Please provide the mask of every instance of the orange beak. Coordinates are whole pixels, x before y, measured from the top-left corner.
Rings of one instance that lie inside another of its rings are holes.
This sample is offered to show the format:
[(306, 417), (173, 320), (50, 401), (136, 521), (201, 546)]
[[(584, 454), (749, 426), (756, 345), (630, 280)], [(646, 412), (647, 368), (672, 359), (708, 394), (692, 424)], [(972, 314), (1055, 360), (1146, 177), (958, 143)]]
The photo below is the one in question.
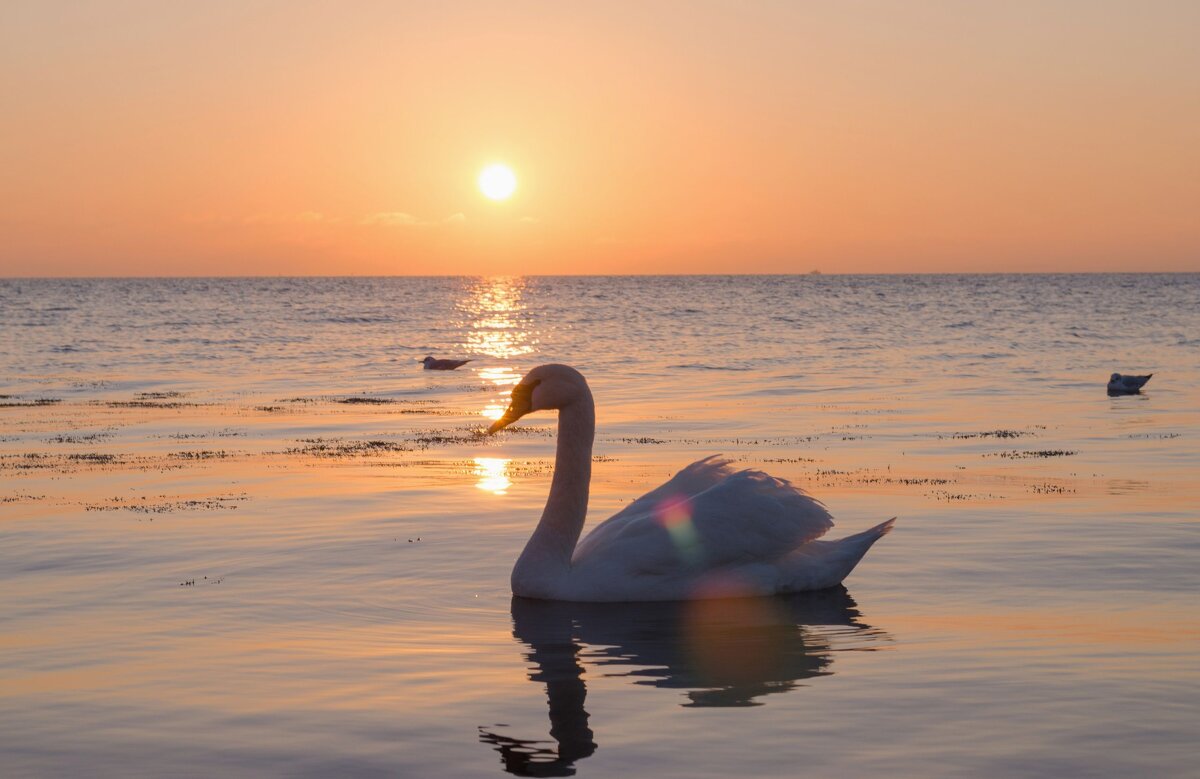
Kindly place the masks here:
[(518, 384), (513, 390), (510, 404), (505, 413), (489, 427), (487, 434), (493, 434), (505, 428), (532, 411), (532, 394), (539, 381), (534, 381), (528, 384)]

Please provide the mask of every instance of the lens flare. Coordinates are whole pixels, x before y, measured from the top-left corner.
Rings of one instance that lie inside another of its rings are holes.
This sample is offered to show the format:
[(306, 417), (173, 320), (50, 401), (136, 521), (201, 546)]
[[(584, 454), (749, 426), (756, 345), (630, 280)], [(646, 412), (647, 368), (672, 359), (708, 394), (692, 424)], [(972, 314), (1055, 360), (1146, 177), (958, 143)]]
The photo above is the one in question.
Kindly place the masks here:
[(692, 519), (691, 505), (686, 498), (669, 498), (657, 504), (656, 519), (667, 531), (682, 561), (690, 566), (702, 563), (704, 558), (703, 547)]

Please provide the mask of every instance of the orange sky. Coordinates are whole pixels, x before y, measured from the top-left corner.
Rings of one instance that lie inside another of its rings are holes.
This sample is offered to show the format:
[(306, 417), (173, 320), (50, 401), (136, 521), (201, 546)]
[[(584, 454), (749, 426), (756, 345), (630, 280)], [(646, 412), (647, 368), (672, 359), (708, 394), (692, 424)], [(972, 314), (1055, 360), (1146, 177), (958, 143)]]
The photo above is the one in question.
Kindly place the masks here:
[[(0, 275), (133, 275), (625, 273), (1200, 270), (1200, 4), (1192, 2), (839, 3), (769, 2), (524, 3), (56, 2), (23, 1), (0, 7)], [(496, 159), (511, 164), (521, 182), (515, 198), (499, 204), (484, 199), (474, 184), (480, 168)]]

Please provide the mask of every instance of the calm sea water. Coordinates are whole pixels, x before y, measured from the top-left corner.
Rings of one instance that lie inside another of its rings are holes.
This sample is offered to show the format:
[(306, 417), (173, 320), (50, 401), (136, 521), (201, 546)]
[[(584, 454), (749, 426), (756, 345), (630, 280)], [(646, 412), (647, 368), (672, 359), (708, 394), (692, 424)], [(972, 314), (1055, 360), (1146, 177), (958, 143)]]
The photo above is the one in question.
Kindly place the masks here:
[[(1195, 776), (1200, 699), (1200, 479), (1200, 274), (1178, 275), (403, 279), (0, 280), (0, 772), (7, 776), (128, 775), (653, 776)], [(553, 416), (536, 414), (495, 440), (478, 436), (524, 371), (543, 362), (569, 362), (587, 375), (599, 404), (590, 525), (692, 461), (716, 452), (793, 480), (826, 502), (844, 535), (896, 515), (900, 521), (839, 590), (781, 600), (601, 607), (512, 601), (507, 576), (542, 507), (553, 459)], [(1110, 372), (1155, 373), (1142, 396), (1108, 398), (1104, 385)], [(454, 374), (420, 371), (425, 354), (475, 360)]]

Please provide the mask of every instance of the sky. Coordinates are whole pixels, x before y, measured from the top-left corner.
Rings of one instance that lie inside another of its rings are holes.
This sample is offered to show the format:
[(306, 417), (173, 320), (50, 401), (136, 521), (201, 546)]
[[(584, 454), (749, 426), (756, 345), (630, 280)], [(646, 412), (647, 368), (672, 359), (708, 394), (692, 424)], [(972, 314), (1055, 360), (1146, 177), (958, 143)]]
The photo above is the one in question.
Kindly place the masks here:
[[(1200, 270), (1200, 3), (1190, 2), (661, 2), (205, 2), (13, 0), (0, 8), (0, 276), (110, 276), (703, 273), (862, 273)], [(514, 170), (519, 188), (508, 200), (491, 201), (475, 185), (480, 170), (499, 161)]]

